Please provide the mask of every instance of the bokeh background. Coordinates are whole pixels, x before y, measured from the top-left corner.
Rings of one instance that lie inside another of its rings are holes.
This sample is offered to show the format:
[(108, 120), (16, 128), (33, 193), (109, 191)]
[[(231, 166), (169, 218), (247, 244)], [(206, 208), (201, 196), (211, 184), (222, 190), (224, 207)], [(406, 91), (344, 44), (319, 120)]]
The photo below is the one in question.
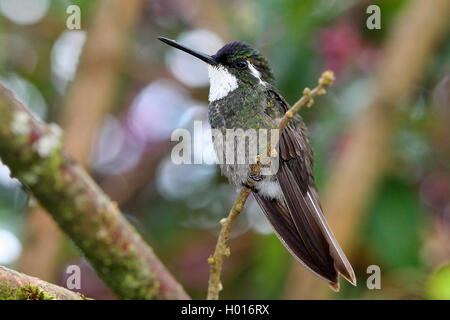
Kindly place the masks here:
[[(387, 70), (377, 70), (385, 56), (382, 49), (399, 18), (411, 6), (411, 1), (252, 0), (246, 1), (154, 0), (150, 1), (86, 0), (0, 0), (0, 80), (28, 105), (35, 116), (47, 122), (57, 122), (65, 131), (64, 143), (69, 152), (86, 167), (102, 188), (119, 204), (129, 220), (150, 244), (161, 259), (194, 299), (205, 298), (209, 271), (207, 258), (213, 252), (219, 228), (218, 221), (226, 215), (237, 194), (226, 182), (215, 165), (174, 165), (171, 161), (171, 132), (178, 127), (193, 130), (193, 120), (203, 120), (203, 136), (194, 137), (203, 145), (203, 156), (209, 160), (213, 156), (207, 123), (208, 75), (204, 64), (159, 42), (156, 37), (162, 35), (211, 54), (227, 42), (237, 40), (246, 41), (261, 51), (271, 63), (280, 93), (292, 104), (297, 100), (305, 86), (313, 86), (323, 70), (332, 69), (338, 79), (326, 96), (318, 98), (313, 108), (300, 111), (309, 128), (315, 155), (315, 172), (320, 194), (332, 199), (334, 193), (352, 195), (367, 180), (363, 175), (356, 181), (348, 181), (348, 190), (333, 190), (334, 164), (348, 151), (346, 147), (353, 135), (358, 135), (358, 126), (354, 126), (367, 111), (374, 89), (374, 76)], [(342, 291), (334, 294), (325, 283), (304, 272), (276, 238), (253, 199), (248, 202), (232, 233), (231, 254), (224, 267), (222, 299), (305, 299), (310, 298), (351, 299), (450, 299), (450, 36), (447, 28), (427, 60), (419, 78), (408, 84), (407, 97), (396, 104), (395, 111), (372, 123), (374, 134), (389, 127), (384, 147), (376, 149), (376, 155), (387, 163), (376, 173), (362, 199), (353, 199), (362, 204), (348, 217), (345, 207), (328, 221), (340, 241), (345, 235), (344, 248), (357, 274), (358, 288), (342, 283)], [(82, 268), (81, 293), (97, 299), (114, 298), (77, 250), (22, 185), (9, 177), (9, 169), (0, 163), (0, 264), (60, 285), (65, 285), (67, 265), (76, 264)], [(380, 31), (366, 29), (366, 7), (371, 4), (380, 5), (382, 22)], [(378, 265), (381, 269), (381, 290), (369, 290), (366, 286), (368, 265)], [(81, 30), (69, 30), (66, 25), (68, 7), (74, 3), (81, 9)], [(367, 152), (371, 152), (372, 145), (366, 144)], [(371, 163), (353, 164), (370, 167)]]

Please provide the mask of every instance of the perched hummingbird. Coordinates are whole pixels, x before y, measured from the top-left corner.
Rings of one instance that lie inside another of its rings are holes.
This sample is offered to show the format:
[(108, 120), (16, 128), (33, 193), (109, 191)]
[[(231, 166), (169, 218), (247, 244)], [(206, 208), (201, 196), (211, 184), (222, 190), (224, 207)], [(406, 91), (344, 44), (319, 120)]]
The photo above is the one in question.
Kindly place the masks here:
[[(256, 177), (252, 193), (280, 240), (292, 255), (303, 265), (317, 276), (328, 282), (335, 291), (339, 290), (339, 273), (355, 286), (356, 281), (353, 269), (336, 240), (323, 215), (314, 181), (313, 166), (313, 152), (307, 136), (307, 129), (301, 117), (297, 114), (281, 134), (279, 144), (279, 165), (276, 174)], [(196, 57), (207, 63), (210, 83), (208, 115), (211, 128), (225, 131), (227, 129), (276, 129), (281, 118), (290, 107), (274, 86), (274, 78), (267, 60), (256, 50), (241, 42), (231, 42), (222, 47), (217, 53), (211, 56), (186, 47), (170, 39), (159, 37), (161, 41)], [(251, 166), (247, 164), (228, 164), (221, 164), (221, 171), (235, 187), (241, 187), (246, 184), (251, 173)], [(221, 146), (213, 138), (216, 153), (222, 152)]]

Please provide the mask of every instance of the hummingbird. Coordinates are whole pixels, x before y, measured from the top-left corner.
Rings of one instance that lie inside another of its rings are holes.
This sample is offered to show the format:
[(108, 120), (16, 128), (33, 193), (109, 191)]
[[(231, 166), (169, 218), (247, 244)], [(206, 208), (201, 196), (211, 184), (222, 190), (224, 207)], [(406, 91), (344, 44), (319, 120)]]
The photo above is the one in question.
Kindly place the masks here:
[[(230, 183), (238, 188), (247, 185), (248, 177), (254, 178), (255, 183), (251, 189), (254, 197), (271, 226), (282, 243), (297, 261), (317, 276), (327, 282), (333, 290), (339, 291), (339, 274), (355, 286), (356, 280), (353, 269), (327, 223), (324, 217), (314, 179), (313, 164), (313, 151), (308, 138), (308, 131), (300, 115), (296, 114), (291, 120), (286, 128), (281, 132), (278, 146), (278, 170), (275, 174), (255, 177), (251, 177), (251, 164), (220, 164), (222, 174), (227, 177)], [(291, 107), (275, 87), (275, 80), (267, 59), (257, 50), (245, 43), (238, 41), (227, 43), (212, 56), (187, 47), (167, 38), (157, 37), (163, 42), (175, 48), (183, 51), (207, 63), (210, 82), (208, 116), (211, 128), (225, 131), (231, 129), (273, 129), (278, 127), (279, 121)], [(223, 146), (212, 137), (215, 150), (219, 157)]]

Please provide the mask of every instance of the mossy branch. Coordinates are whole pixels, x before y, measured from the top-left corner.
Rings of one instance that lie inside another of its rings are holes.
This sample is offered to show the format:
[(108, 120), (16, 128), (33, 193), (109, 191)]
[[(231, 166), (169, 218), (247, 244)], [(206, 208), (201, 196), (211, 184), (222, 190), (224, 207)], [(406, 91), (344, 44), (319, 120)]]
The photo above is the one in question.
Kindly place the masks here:
[[(267, 152), (268, 156), (257, 156), (256, 164), (252, 166), (252, 174), (248, 178), (246, 186), (242, 188), (238, 197), (232, 207), (227, 218), (220, 220), (221, 228), (215, 250), (213, 255), (208, 258), (208, 262), (210, 265), (210, 275), (207, 296), (207, 300), (218, 300), (220, 291), (224, 288), (220, 280), (224, 258), (230, 256), (230, 249), (227, 244), (232, 227), (236, 219), (243, 209), (246, 201), (251, 192), (251, 188), (255, 185), (255, 181), (252, 177), (258, 176), (262, 168), (268, 160), (276, 154), (276, 150), (271, 150), (269, 145)], [(305, 88), (303, 92), (303, 96), (287, 111), (281, 120), (278, 127), (279, 132), (278, 139), (274, 142), (277, 146), (282, 132), (297, 112), (306, 104), (309, 108), (314, 102), (314, 97), (318, 95), (324, 95), (328, 86), (332, 85), (335, 79), (333, 71), (325, 71), (318, 80), (318, 85), (313, 89)]]
[(29, 188), (40, 203), (52, 216), (63, 230), (81, 250), (97, 273), (119, 298), (128, 299), (189, 299), (189, 297), (160, 261), (153, 251), (123, 216), (115, 203), (99, 188), (88, 174), (63, 150), (61, 140), (62, 130), (55, 124), (48, 125), (33, 118), (25, 106), (15, 98), (11, 92), (0, 85), (0, 159), (10, 168), (12, 175)]
[(79, 293), (73, 292), (67, 289), (47, 282), (34, 277), (29, 276), (7, 268), (3, 266), (0, 266), (0, 300), (81, 300), (88, 299)]

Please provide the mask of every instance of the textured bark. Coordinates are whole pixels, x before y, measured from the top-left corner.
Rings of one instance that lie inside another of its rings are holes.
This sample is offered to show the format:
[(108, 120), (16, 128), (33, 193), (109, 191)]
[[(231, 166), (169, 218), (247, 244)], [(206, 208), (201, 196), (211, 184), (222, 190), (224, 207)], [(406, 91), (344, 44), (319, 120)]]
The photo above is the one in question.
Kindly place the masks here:
[(26, 275), (2, 266), (0, 266), (0, 300), (75, 300), (86, 299), (83, 295), (71, 291), (67, 289), (44, 281), (37, 278)]
[(40, 203), (52, 216), (63, 230), (82, 251), (98, 274), (120, 299), (148, 299), (152, 298), (171, 299), (188, 299), (188, 296), (159, 260), (152, 250), (121, 214), (116, 204), (110, 200), (83, 169), (62, 148), (61, 129), (54, 124), (47, 125), (34, 119), (23, 105), (4, 87), (0, 86), (0, 155), (2, 162), (9, 166), (13, 175), (31, 190)]

